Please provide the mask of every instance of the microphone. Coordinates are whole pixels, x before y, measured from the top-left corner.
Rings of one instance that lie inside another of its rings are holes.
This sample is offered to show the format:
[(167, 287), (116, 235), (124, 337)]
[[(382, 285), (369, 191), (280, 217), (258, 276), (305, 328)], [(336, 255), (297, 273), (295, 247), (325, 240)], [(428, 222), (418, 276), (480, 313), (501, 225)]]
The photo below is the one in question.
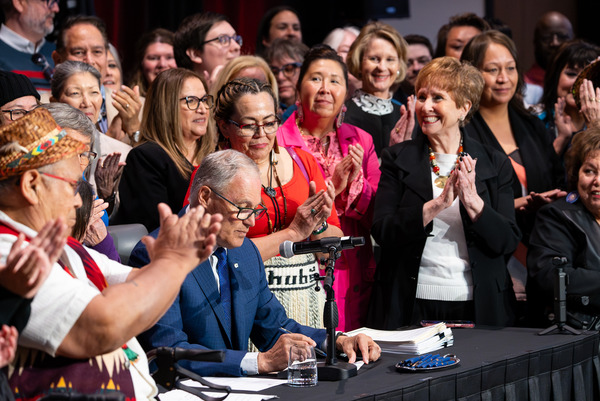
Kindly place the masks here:
[(365, 244), (365, 240), (364, 237), (327, 237), (319, 239), (320, 240), (297, 242), (285, 241), (280, 245), (279, 250), (282, 257), (289, 258), (295, 255), (320, 252), (329, 252), (330, 247), (335, 247), (338, 252), (347, 249), (351, 249), (357, 246), (361, 246)]
[(42, 71), (46, 80), (51, 81), (54, 71), (52, 67), (49, 64), (46, 58), (43, 54), (39, 53), (34, 53), (31, 58), (32, 62), (38, 66), (42, 67), (43, 69)]

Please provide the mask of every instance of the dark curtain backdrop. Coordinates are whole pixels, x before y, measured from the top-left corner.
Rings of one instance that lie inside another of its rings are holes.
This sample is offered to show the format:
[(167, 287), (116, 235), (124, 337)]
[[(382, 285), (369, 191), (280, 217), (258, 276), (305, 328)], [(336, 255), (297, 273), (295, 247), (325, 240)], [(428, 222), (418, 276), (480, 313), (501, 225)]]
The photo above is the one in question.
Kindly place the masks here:
[(289, 5), (298, 10), (303, 28), (304, 42), (309, 45), (318, 44), (331, 29), (351, 23), (361, 26), (366, 22), (366, 7), (370, 0), (292, 0), (288, 1), (274, 0), (213, 0), (209, 1), (199, 0), (177, 0), (153, 2), (141, 0), (95, 0), (96, 14), (107, 23), (109, 38), (120, 52), (126, 77), (130, 70), (136, 43), (142, 34), (155, 28), (161, 27), (175, 31), (180, 23), (186, 16), (201, 12), (212, 11), (226, 15), (230, 20), (232, 25), (244, 39), (243, 54), (252, 54), (254, 50), (258, 25), (262, 16), (269, 8), (283, 4)]

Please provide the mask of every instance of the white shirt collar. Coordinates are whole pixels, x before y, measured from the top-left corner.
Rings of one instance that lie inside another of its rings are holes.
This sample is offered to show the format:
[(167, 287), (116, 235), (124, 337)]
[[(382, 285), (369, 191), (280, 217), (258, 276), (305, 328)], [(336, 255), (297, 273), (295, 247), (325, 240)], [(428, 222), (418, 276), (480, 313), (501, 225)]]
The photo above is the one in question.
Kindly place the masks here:
[(23, 37), (9, 28), (3, 23), (0, 28), (0, 39), (8, 45), (16, 50), (24, 53), (33, 54), (45, 44), (45, 39), (43, 38), (37, 45), (34, 43)]

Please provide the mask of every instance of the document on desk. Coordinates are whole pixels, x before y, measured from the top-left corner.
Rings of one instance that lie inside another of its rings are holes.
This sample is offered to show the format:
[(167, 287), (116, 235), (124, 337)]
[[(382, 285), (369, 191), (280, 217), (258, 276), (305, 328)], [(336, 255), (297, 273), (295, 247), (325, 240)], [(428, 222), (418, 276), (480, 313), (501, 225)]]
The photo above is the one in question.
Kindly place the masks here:
[[(287, 380), (256, 377), (204, 377), (204, 379), (214, 384), (229, 386), (233, 390), (241, 392), (239, 393), (232, 393), (227, 397), (227, 401), (245, 400), (252, 401), (267, 400), (277, 398), (277, 396), (257, 394), (253, 393), (287, 383)], [(200, 400), (200, 398), (184, 391), (180, 390), (173, 390), (158, 396), (161, 401), (176, 401), (180, 400), (187, 401), (195, 401)], [(208, 388), (197, 382), (192, 380), (186, 380), (181, 383), (187, 386), (201, 389), (206, 387), (206, 392), (203, 391), (204, 394), (215, 397), (224, 395), (224, 393), (212, 391)], [(246, 391), (248, 393), (240, 393)]]
[(443, 323), (439, 323), (434, 325), (410, 330), (377, 330), (364, 327), (346, 333), (351, 336), (363, 333), (369, 336), (380, 345), (382, 351), (398, 353), (409, 353), (418, 354), (427, 353), (435, 350), (453, 345), (453, 337), (452, 330)]

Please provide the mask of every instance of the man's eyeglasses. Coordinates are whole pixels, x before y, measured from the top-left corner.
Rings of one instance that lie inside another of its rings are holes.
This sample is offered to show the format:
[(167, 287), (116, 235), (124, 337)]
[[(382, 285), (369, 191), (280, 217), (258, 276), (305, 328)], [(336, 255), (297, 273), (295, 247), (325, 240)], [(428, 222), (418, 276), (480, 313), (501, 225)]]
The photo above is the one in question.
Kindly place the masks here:
[(80, 164), (85, 166), (89, 165), (92, 161), (96, 159), (97, 155), (97, 153), (92, 151), (85, 151), (78, 155)]
[(254, 209), (254, 208), (241, 207), (237, 205), (213, 189), (209, 187), (215, 194), (224, 200), (238, 209), (237, 218), (242, 221), (246, 220), (254, 215), (255, 219), (257, 220), (264, 216), (267, 210), (264, 206), (260, 206)]
[(78, 194), (80, 180), (75, 180), (64, 177), (59, 176), (43, 172), (39, 173), (45, 176), (63, 181), (68, 183), (73, 187), (74, 195)]
[(213, 96), (207, 94), (200, 98), (196, 96), (187, 96), (180, 99), (181, 100), (185, 100), (188, 108), (193, 111), (197, 110), (202, 102), (207, 109), (213, 108), (214, 102)]
[(243, 38), (239, 35), (234, 35), (230, 36), (222, 34), (224, 35), (222, 35), (217, 36), (217, 37), (203, 42), (202, 45), (215, 41), (218, 41), (220, 45), (225, 46), (229, 46), (231, 41), (232, 40), (233, 40), (241, 47), (243, 44)]
[(265, 122), (262, 124), (253, 123), (245, 124), (241, 124), (236, 122), (232, 120), (228, 120), (229, 123), (233, 124), (239, 128), (240, 132), (239, 136), (244, 137), (251, 137), (256, 135), (259, 133), (259, 129), (262, 127), (265, 134), (270, 135), (276, 133), (279, 127), (280, 121), (277, 117), (272, 121)]
[(46, 3), (46, 7), (47, 5), (48, 9), (51, 9), (55, 4), (56, 6), (59, 2), (59, 0), (41, 0)]
[(295, 73), (296, 70), (302, 66), (302, 63), (298, 62), (293, 62), (295, 63), (289, 63), (284, 65), (280, 68), (274, 66), (270, 66), (271, 70), (276, 77), (280, 72), (283, 72), (284, 76), (289, 77), (287, 78), (292, 78)]
[(3, 113), (8, 113), (11, 121), (15, 121), (23, 117), (30, 112), (26, 110), (22, 109), (13, 109), (9, 110), (2, 110)]

